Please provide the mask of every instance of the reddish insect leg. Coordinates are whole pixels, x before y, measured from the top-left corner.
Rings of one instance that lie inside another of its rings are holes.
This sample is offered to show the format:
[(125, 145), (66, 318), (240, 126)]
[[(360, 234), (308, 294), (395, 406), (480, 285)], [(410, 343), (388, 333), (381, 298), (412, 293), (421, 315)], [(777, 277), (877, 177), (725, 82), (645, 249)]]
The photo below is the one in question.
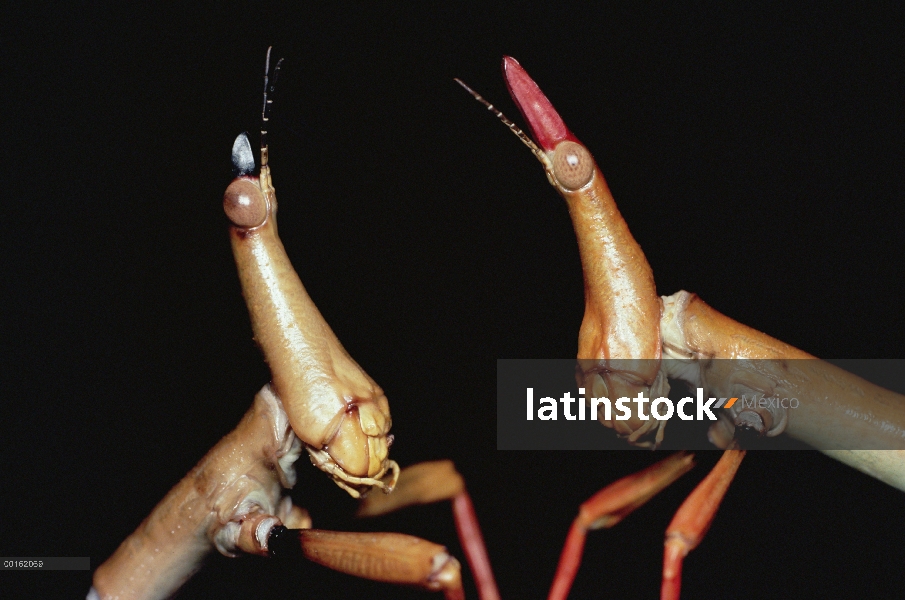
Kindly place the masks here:
[(467, 490), (464, 488), (452, 498), (454, 517), (458, 534), (478, 589), (479, 599), (484, 600), (499, 600), (500, 596), (496, 584), (483, 538), (472, 502)]
[(295, 558), (300, 552), (308, 559), (329, 568), (351, 575), (381, 582), (413, 586), (430, 591), (443, 591), (447, 600), (464, 600), (459, 562), (447, 552), (446, 548), (423, 539), (399, 533), (362, 533), (276, 527), (272, 530), (268, 543), (269, 553), (273, 556)]
[(570, 589), (581, 561), (586, 534), (588, 530), (612, 527), (692, 468), (694, 456), (678, 453), (644, 470), (621, 479), (604, 488), (581, 505), (579, 512), (570, 529), (561, 555), (552, 587), (548, 596), (549, 600), (561, 600), (566, 598)]
[(666, 532), (661, 600), (678, 600), (680, 592), (682, 562), (685, 556), (701, 542), (712, 522), (716, 512), (745, 454), (744, 450), (731, 448), (726, 450), (717, 464), (704, 480), (695, 488), (676, 513)]
[(465, 553), (481, 600), (499, 600), (500, 598), (484, 542), (473, 506), (462, 477), (449, 460), (415, 464), (402, 470), (393, 494), (372, 494), (362, 500), (357, 516), (375, 516), (388, 513), (414, 504), (426, 504), (443, 500), (451, 500), (459, 539)]

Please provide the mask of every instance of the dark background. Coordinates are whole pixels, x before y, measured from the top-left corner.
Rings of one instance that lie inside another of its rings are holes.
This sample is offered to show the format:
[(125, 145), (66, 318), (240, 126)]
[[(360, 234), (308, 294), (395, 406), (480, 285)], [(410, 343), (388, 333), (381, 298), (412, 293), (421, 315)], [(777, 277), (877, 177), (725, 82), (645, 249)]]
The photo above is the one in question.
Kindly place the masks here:
[[(503, 53), (518, 58), (600, 163), (623, 213), (654, 270), (660, 294), (692, 290), (725, 314), (821, 357), (901, 358), (903, 250), (903, 14), (871, 8), (796, 10), (783, 5), (743, 11), (552, 4), (544, 9), (477, 3), (456, 8), (376, 7), (363, 3), (261, 8), (213, 3), (204, 8), (30, 9), (3, 17), (4, 201), (0, 397), (0, 556), (88, 556), (98, 566), (219, 438), (232, 429), (270, 375), (251, 337), (221, 210), (232, 141), (244, 129), (256, 140), (266, 46), (284, 58), (270, 141), (281, 236), (310, 294), (343, 343), (390, 397), (400, 464), (451, 457), (469, 482), (504, 598), (541, 597), (547, 592), (563, 537), (579, 503), (604, 484), (655, 461), (645, 452), (498, 452), (495, 448), (495, 359), (573, 357), (583, 308), (580, 264), (568, 213), (529, 151), (451, 80), (460, 77), (521, 123), (498, 70)], [(892, 597), (902, 595), (905, 495), (816, 453), (761, 453), (747, 458), (707, 539), (686, 562), (684, 597)], [(658, 594), (663, 532), (674, 510), (718, 455), (699, 453), (699, 467), (616, 529), (592, 534), (573, 597), (650, 598)], [(308, 564), (288, 565), (250, 558), (230, 560), (217, 556), (185, 587), (181, 597), (260, 598), (426, 597), (419, 593), (357, 581)], [(446, 544), (460, 557), (448, 506), (425, 507), (372, 524), (352, 521), (353, 500), (301, 460), (295, 497), (323, 528), (403, 530)], [(81, 597), (91, 584), (88, 572), (1, 573), (2, 597)]]

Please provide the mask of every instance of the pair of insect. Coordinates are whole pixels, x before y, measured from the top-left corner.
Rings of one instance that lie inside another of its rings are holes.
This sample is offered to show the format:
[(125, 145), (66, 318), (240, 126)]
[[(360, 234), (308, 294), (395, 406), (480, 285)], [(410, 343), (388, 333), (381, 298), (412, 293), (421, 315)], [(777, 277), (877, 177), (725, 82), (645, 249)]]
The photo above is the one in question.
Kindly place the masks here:
[[(172, 490), (139, 527), (95, 573), (91, 598), (166, 598), (176, 591), (199, 567), (201, 559), (214, 547), (223, 554), (274, 554), (299, 549), (317, 562), (356, 575), (444, 591), (448, 598), (463, 597), (458, 562), (440, 546), (401, 534), (349, 534), (311, 530), (308, 515), (282, 494), (295, 483), (294, 463), (304, 452), (343, 489), (356, 497), (375, 487), (394, 493), (369, 495), (361, 512), (374, 515), (415, 503), (452, 499), (462, 543), (483, 599), (499, 598), (470, 501), (461, 479), (448, 462), (421, 465), (403, 471), (389, 458), (391, 421), (388, 400), (376, 382), (348, 355), (306, 292), (285, 253), (276, 230), (276, 198), (268, 163), (266, 128), (279, 63), (270, 81), (269, 54), (266, 68), (260, 170), (256, 178), (252, 147), (243, 133), (232, 147), (235, 179), (223, 196), (232, 245), (255, 336), (272, 371), (272, 382), (262, 388), (244, 419)], [(585, 278), (586, 313), (579, 333), (580, 383), (597, 396), (664, 395), (669, 377), (704, 386), (700, 368), (669, 372), (667, 356), (695, 365), (714, 358), (781, 359), (813, 357), (723, 316), (686, 291), (662, 298), (656, 295), (652, 271), (622, 217), (591, 154), (573, 135), (534, 82), (514, 59), (503, 59), (508, 87), (533, 132), (536, 143), (488, 105), (539, 158), (550, 182), (566, 200), (575, 227)], [(759, 392), (810, 398), (834, 398), (833, 402), (808, 402), (804, 414), (789, 415), (782, 407), (739, 407), (727, 412), (710, 437), (727, 452), (681, 508), (667, 532), (662, 597), (678, 598), (682, 559), (702, 538), (745, 452), (734, 447), (734, 429), (740, 425), (770, 436), (785, 431), (819, 448), (837, 448), (840, 437), (881, 438), (893, 446), (905, 430), (905, 405), (902, 398), (828, 365), (810, 362), (820, 373), (757, 372), (752, 378)], [(607, 487), (584, 505), (569, 534), (550, 597), (565, 598), (577, 569), (587, 529), (612, 526), (692, 467), (691, 457), (678, 455)], [(905, 490), (902, 452), (836, 451), (835, 457)], [(634, 420), (605, 422), (631, 443), (655, 446), (664, 438), (663, 422)], [(873, 414), (869, 423), (856, 415)]]

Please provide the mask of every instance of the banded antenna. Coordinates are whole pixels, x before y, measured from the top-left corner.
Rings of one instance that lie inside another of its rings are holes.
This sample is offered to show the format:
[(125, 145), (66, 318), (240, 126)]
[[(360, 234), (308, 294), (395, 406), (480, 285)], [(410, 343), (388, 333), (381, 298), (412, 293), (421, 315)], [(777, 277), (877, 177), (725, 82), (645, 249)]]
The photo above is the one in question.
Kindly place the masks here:
[(271, 79), (270, 74), (270, 60), (272, 47), (268, 47), (265, 65), (264, 86), (261, 128), (261, 168), (267, 167), (268, 163), (267, 125), (270, 117), (271, 109), (275, 87), (281, 66), (284, 59), (281, 58), (276, 64)]
[(554, 182), (552, 164), (545, 152), (535, 144), (531, 138), (521, 129), (510, 120), (499, 110), (461, 80), (454, 77), (455, 81), (498, 118), (527, 146), (543, 165), (551, 184), (556, 185)]

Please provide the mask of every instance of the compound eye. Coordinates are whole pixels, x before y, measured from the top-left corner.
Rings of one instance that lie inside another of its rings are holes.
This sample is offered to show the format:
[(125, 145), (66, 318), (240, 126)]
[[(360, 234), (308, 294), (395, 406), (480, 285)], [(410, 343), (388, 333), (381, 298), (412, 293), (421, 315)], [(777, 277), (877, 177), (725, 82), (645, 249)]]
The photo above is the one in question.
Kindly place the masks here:
[(257, 185), (247, 179), (236, 179), (228, 187), (224, 195), (223, 205), (227, 218), (236, 226), (242, 228), (253, 228), (263, 224), (267, 216), (267, 204), (263, 194)]
[(590, 182), (594, 172), (595, 164), (593, 158), (586, 148), (579, 144), (571, 141), (563, 141), (555, 147), (553, 159), (553, 173), (558, 183), (564, 188), (571, 191), (577, 190)]

